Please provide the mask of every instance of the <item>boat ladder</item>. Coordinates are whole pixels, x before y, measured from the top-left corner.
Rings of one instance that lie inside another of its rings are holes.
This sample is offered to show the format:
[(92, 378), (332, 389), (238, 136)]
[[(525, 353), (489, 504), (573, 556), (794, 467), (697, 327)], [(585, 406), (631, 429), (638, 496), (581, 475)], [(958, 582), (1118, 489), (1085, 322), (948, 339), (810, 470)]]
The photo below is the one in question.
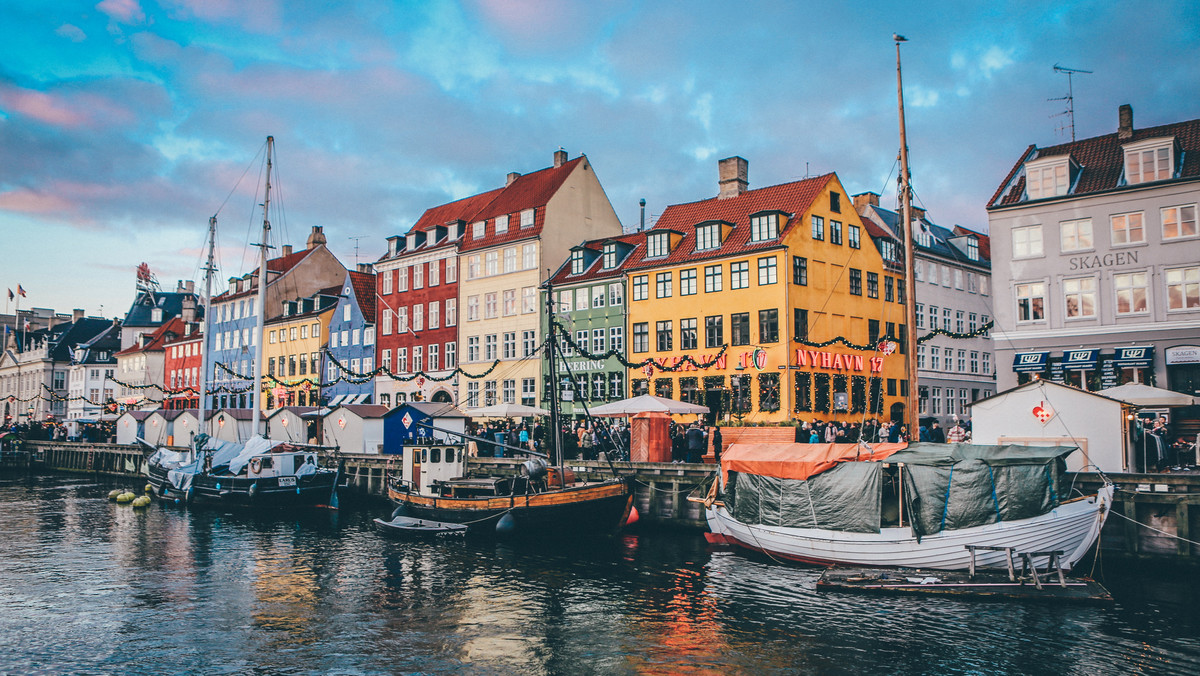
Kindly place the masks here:
[[(1007, 569), (1009, 580), (1015, 583), (1018, 579), (1014, 563), (1014, 555), (1021, 559), (1021, 570), (1020, 577), (1023, 585), (1027, 577), (1031, 579), (1037, 589), (1042, 589), (1042, 579), (1057, 576), (1059, 586), (1066, 587), (1066, 583), (1060, 557), (1064, 554), (1064, 550), (1057, 550), (1037, 552), (1019, 552), (1013, 547), (970, 545), (964, 547), (970, 552), (969, 575), (973, 580), (976, 574), (976, 551), (1003, 551), (1006, 555)], [(1045, 572), (1040, 572), (1034, 560), (1037, 556), (1049, 558)]]

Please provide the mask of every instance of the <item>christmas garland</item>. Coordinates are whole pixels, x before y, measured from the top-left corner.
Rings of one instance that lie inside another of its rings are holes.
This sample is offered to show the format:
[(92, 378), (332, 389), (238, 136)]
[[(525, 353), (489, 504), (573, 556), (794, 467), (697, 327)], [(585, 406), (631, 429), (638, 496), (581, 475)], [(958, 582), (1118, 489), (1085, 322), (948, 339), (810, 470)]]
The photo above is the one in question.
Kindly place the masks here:
[(677, 372), (683, 370), (686, 364), (690, 364), (697, 369), (704, 370), (716, 365), (724, 355), (729, 346), (723, 345), (716, 356), (705, 362), (696, 361), (691, 355), (684, 355), (677, 364), (669, 365), (661, 364), (652, 358), (647, 358), (639, 362), (631, 362), (619, 351), (614, 348), (600, 354), (594, 353), (575, 341), (568, 331), (559, 322), (554, 322), (552, 326), (553, 332), (561, 336), (564, 341), (571, 349), (587, 359), (597, 361), (603, 361), (613, 357), (623, 366), (630, 369), (641, 369), (647, 366), (651, 366), (660, 371), (669, 372)]

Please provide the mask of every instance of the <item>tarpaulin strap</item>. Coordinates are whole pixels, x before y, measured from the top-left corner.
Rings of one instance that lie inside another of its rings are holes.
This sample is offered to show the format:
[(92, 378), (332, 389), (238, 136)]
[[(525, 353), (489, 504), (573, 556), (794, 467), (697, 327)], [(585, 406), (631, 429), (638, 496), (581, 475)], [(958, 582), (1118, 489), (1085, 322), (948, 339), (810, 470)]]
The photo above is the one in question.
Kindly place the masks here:
[(811, 495), (811, 488), (808, 481), (806, 479), (803, 483), (809, 506), (815, 529), (821, 527), (816, 514), (814, 504)]
[(941, 524), (939, 528), (939, 532), (944, 530), (948, 512), (948, 508), (950, 503), (950, 491), (952, 484), (953, 470), (953, 466), (951, 466), (948, 481)]
[(987, 465), (992, 488), (992, 495), (994, 503), (996, 509), (997, 521), (1002, 521), (1001, 511), (1000, 511), (995, 483), (993, 468), (989, 465)]
[(1047, 474), (1048, 483), (1051, 495), (1052, 504), (1056, 506), (1059, 504), (1058, 498), (1056, 493), (1054, 477), (1050, 469), (1050, 464), (1048, 463), (1044, 465), (1045, 474)]

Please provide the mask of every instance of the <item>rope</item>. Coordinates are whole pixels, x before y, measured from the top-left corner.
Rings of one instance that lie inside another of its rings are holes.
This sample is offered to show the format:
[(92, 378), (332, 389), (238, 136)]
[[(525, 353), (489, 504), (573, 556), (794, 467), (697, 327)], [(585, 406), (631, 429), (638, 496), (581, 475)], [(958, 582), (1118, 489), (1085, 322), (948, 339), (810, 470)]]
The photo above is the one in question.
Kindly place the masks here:
[(1143, 523), (1114, 510), (1110, 510), (1110, 514), (1118, 516), (1145, 528), (1171, 538), (1183, 541), (1195, 545), (1200, 546), (1200, 542), (1181, 537), (1153, 527)]

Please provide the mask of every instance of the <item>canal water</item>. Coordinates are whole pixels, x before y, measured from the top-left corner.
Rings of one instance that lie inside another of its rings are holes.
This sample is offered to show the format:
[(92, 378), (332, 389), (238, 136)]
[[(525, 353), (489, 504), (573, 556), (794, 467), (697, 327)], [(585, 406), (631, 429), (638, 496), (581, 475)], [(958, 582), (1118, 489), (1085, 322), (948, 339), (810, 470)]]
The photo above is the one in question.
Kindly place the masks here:
[(817, 570), (708, 550), (701, 535), (638, 533), (598, 546), (510, 545), (471, 540), (397, 541), (373, 533), (370, 521), (387, 507), (315, 511), (293, 518), (154, 506), (140, 511), (106, 501), (111, 485), (63, 475), (0, 478), (0, 674), (122, 673), (269, 674), (586, 674), (1009, 673), (1032, 674), (1200, 673), (1200, 588), (1194, 571), (1104, 571), (1118, 603), (1100, 608), (919, 598), (878, 598), (815, 592)]

